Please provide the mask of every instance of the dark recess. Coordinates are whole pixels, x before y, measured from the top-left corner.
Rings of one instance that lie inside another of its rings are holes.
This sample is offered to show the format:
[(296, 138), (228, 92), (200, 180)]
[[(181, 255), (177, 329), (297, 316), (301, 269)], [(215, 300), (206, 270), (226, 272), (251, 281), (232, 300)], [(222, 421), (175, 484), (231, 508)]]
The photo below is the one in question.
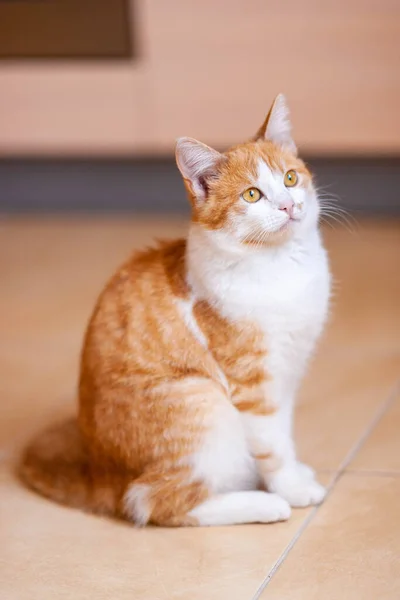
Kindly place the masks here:
[[(0, 159), (0, 211), (4, 213), (53, 213), (70, 212), (109, 213), (118, 212), (141, 213), (182, 213), (188, 210), (183, 185), (178, 171), (172, 158), (155, 159), (15, 159)], [(400, 158), (309, 158), (307, 162), (315, 173), (317, 185), (323, 188), (327, 194), (338, 196), (339, 204), (355, 215), (364, 213), (379, 214), (400, 214), (400, 194), (399, 190)]]

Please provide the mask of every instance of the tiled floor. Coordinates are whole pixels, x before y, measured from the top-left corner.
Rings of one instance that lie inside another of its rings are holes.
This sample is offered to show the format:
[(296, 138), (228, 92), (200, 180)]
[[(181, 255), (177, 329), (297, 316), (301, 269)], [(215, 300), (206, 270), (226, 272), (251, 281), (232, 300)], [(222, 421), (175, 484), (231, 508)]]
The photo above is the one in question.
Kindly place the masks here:
[(351, 232), (343, 228), (325, 230), (336, 282), (336, 292), (331, 321), (301, 393), (297, 414), (297, 435), (301, 457), (319, 469), (321, 479), (332, 488), (326, 502), (317, 509), (297, 510), (288, 523), (230, 528), (165, 530), (153, 528), (138, 531), (128, 525), (93, 517), (55, 505), (22, 488), (12, 471), (23, 443), (44, 424), (73, 411), (79, 349), (86, 320), (103, 281), (132, 248), (146, 244), (152, 236), (168, 237), (183, 232), (186, 225), (171, 221), (150, 222), (127, 219), (123, 221), (83, 220), (1, 221), (0, 226), (0, 460), (0, 597), (9, 600), (113, 598), (134, 600), (249, 600), (253, 598), (285, 600), (398, 600), (400, 596), (400, 395), (398, 386), (400, 375), (400, 222), (362, 222)]

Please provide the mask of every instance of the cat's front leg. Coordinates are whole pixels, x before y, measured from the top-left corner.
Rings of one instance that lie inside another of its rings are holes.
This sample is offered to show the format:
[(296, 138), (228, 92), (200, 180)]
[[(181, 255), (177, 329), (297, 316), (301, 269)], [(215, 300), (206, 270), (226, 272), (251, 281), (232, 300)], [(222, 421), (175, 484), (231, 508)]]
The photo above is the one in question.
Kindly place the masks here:
[(310, 476), (310, 471), (304, 471), (302, 463), (295, 462), (291, 464), (285, 464), (279, 469), (265, 477), (265, 482), (269, 490), (273, 491), (288, 501), (292, 507), (304, 507), (320, 504), (326, 495), (326, 490), (315, 478), (315, 476)]
[(306, 465), (297, 461), (290, 423), (288, 419), (288, 411), (287, 406), (275, 410), (267, 415), (247, 413), (241, 413), (252, 455), (256, 461), (259, 473), (268, 490), (276, 493), (288, 501), (292, 507), (303, 507), (319, 504), (325, 496), (325, 488), (316, 481), (314, 471)]

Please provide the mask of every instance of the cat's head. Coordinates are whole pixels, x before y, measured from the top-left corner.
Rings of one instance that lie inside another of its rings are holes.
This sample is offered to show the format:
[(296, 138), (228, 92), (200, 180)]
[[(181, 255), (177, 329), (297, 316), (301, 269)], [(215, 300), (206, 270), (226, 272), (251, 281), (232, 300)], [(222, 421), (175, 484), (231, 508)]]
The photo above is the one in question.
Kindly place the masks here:
[(278, 244), (290, 238), (305, 234), (317, 224), (319, 211), (318, 202), (311, 175), (305, 165), (297, 156), (297, 150), (291, 136), (289, 113), (284, 96), (280, 94), (274, 102), (264, 122), (253, 139), (221, 153), (192, 138), (181, 138), (177, 140), (176, 159), (192, 204), (193, 220), (207, 229), (218, 231), (231, 242), (248, 245)]

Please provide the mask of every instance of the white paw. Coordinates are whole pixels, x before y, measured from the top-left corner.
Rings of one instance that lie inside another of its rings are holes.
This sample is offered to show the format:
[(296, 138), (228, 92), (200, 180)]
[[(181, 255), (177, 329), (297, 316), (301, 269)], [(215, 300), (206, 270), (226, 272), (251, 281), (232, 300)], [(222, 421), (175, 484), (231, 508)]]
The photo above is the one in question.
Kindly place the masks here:
[(268, 500), (265, 507), (266, 514), (263, 520), (265, 522), (273, 522), (284, 521), (290, 518), (291, 513), (291, 509), (289, 503), (284, 499), (278, 495), (272, 493), (268, 493), (267, 496)]
[(315, 472), (313, 468), (306, 464), (298, 461), (297, 463), (296, 461), (296, 469), (298, 473), (299, 476), (305, 480), (306, 480), (310, 481), (315, 479)]
[(283, 498), (293, 507), (306, 507), (312, 505), (317, 505), (321, 503), (326, 494), (326, 489), (314, 479), (310, 477), (309, 471), (305, 472), (296, 467), (289, 469), (284, 469), (275, 475), (269, 486), (270, 491), (274, 492)]

